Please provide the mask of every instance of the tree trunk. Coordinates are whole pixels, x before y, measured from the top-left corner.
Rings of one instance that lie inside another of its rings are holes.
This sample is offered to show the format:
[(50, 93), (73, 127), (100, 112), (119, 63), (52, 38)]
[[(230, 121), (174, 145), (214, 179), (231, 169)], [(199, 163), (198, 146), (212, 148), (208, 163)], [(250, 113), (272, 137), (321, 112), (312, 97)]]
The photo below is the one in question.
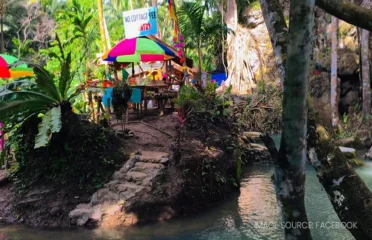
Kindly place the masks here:
[(278, 203), (282, 216), (282, 222), (291, 225), (284, 229), (286, 239), (311, 239), (310, 229), (306, 227), (308, 222), (304, 201), (306, 169), (305, 171), (306, 157), (307, 115), (307, 94), (311, 45), (314, 1), (310, 0), (299, 1), (291, 0), (290, 5), (290, 20), (289, 37), (286, 66), (286, 78), (284, 82), (283, 103), (283, 124), (281, 142), (279, 153), (276, 152), (276, 148), (269, 145), (267, 139), (264, 139), (272, 154), (274, 159), (274, 181)]
[(316, 5), (325, 11), (334, 16), (344, 21), (367, 30), (372, 31), (372, 10), (357, 5), (347, 0), (316, 0)]
[(0, 13), (0, 25), (1, 31), (0, 29), (1, 33), (1, 53), (4, 53), (5, 51), (4, 35), (3, 26), (3, 15), (4, 14)]
[[(158, 33), (154, 36), (160, 39), (162, 38), (160, 30), (160, 26), (158, 21), (158, 17), (157, 20), (157, 25)], [(157, 8), (157, 12), (158, 10), (158, 1), (156, 0), (152, 0), (152, 6)], [(158, 15), (158, 12), (157, 13)]]
[(198, 43), (198, 60), (199, 58), (198, 64), (199, 78), (201, 79), (199, 79), (201, 82), (202, 70), (202, 41), (201, 36)]
[[(370, 75), (370, 71), (369, 50), (369, 39), (370, 35), (368, 30), (362, 30), (361, 39), (361, 66), (362, 70), (363, 102), (363, 112), (365, 116), (371, 114), (371, 92)], [(370, 8), (370, 0), (364, 0), (364, 7), (369, 8)]]
[(109, 33), (106, 22), (105, 18), (103, 15), (104, 28), (105, 34), (105, 38), (107, 46), (107, 50), (111, 49), (111, 43)]
[(263, 14), (264, 20), (269, 33), (272, 46), (276, 60), (277, 69), (278, 69), (280, 77), (280, 85), (283, 85), (284, 80), (285, 76), (285, 58), (287, 51), (288, 29), (285, 20), (281, 5), (279, 0), (260, 0), (261, 9)]
[(315, 121), (310, 125), (309, 132), (309, 152), (310, 160), (316, 172), (320, 182), (326, 191), (335, 211), (346, 229), (348, 229), (354, 237), (358, 240), (372, 239), (372, 194), (367, 186), (355, 171), (348, 163), (346, 158), (330, 139), (327, 139), (329, 135), (322, 126), (316, 126)]
[(102, 47), (102, 51), (105, 53), (107, 50), (105, 31), (104, 23), (103, 6), (102, 0), (97, 0), (98, 10), (99, 21), (100, 29), (101, 41)]
[[(332, 143), (328, 141), (318, 140), (316, 135), (321, 136), (326, 136), (327, 134), (318, 132), (314, 124), (310, 124), (309, 137), (310, 159), (317, 173), (319, 180), (327, 192), (333, 206), (341, 221), (347, 223), (345, 226), (353, 235), (357, 239), (372, 239), (372, 194), (365, 184), (351, 167), (346, 163), (346, 159), (341, 155), (339, 149), (333, 147)], [(266, 136), (263, 139), (270, 152), (274, 159), (283, 159), (287, 155), (283, 155), (278, 152), (273, 141)], [(347, 9), (341, 8), (333, 13), (343, 20), (348, 21), (343, 16), (350, 19), (353, 15), (348, 13)], [(317, 5), (331, 2), (335, 5), (324, 5), (330, 10), (344, 1), (321, 0), (317, 0)], [(282, 164), (283, 168), (288, 166), (291, 162), (282, 163), (276, 160), (275, 171), (281, 168), (276, 166)], [(362, 24), (354, 24), (359, 26), (371, 23), (371, 21), (365, 21), (369, 18), (362, 14), (365, 20), (361, 20)], [(288, 76), (285, 82), (284, 101), (284, 105), (286, 105), (286, 101), (287, 90), (286, 83)], [(290, 143), (301, 141), (292, 139), (289, 139)], [(285, 138), (283, 138), (281, 144), (284, 145)], [(294, 47), (290, 41), (288, 46)], [(354, 20), (361, 16), (354, 16)], [(283, 114), (286, 115), (286, 107)], [(287, 62), (288, 67), (292, 66)], [(291, 27), (293, 24), (291, 17)], [(297, 110), (294, 106), (292, 110)], [(348, 2), (343, 4), (349, 5)], [(291, 1), (291, 9), (293, 5)], [(354, 10), (361, 8), (353, 8)], [(363, 9), (362, 12), (367, 13)], [(352, 224), (356, 223), (356, 227)], [(287, 67), (287, 74), (289, 70)]]
[(254, 80), (254, 76), (251, 74), (250, 69), (249, 62), (246, 60), (248, 55), (249, 47), (254, 44), (253, 40), (251, 44), (251, 38), (249, 30), (245, 29), (238, 24), (238, 18), (237, 5), (236, 0), (227, 0), (225, 8), (225, 1), (221, 1), (218, 5), (218, 8), (228, 29), (226, 41), (227, 47), (226, 53), (228, 77), (226, 81), (226, 85), (232, 85), (233, 89), (238, 92), (247, 91), (249, 92), (255, 85)]
[(338, 126), (339, 122), (339, 114), (337, 96), (338, 83), (337, 68), (337, 50), (338, 42), (337, 38), (338, 26), (338, 20), (336, 17), (332, 17), (331, 40), (332, 38), (331, 51), (331, 95), (330, 93), (331, 98), (332, 120), (332, 125), (335, 129)]

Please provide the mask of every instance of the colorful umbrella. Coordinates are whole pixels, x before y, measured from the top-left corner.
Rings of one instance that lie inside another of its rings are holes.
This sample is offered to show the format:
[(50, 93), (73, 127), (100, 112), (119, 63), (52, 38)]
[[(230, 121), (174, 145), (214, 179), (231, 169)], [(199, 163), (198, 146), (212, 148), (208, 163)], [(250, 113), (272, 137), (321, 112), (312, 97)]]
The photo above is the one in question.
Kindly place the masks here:
[(19, 62), (18, 58), (8, 55), (2, 54), (0, 54), (0, 78), (16, 78), (21, 77), (34, 76), (34, 73), (32, 68), (28, 68), (26, 64), (22, 64), (17, 66), (13, 68), (10, 68), (10, 65), (16, 63), (18, 60)]
[(125, 39), (120, 42), (109, 51), (102, 57), (105, 61), (109, 61), (111, 62), (115, 61), (123, 63), (126, 62), (137, 62), (141, 61), (145, 62), (154, 61), (161, 61), (172, 58), (173, 56), (166, 55), (168, 54), (166, 53), (173, 54), (173, 52), (164, 49), (164, 46), (162, 46), (156, 42), (147, 38), (134, 38), (130, 39)]

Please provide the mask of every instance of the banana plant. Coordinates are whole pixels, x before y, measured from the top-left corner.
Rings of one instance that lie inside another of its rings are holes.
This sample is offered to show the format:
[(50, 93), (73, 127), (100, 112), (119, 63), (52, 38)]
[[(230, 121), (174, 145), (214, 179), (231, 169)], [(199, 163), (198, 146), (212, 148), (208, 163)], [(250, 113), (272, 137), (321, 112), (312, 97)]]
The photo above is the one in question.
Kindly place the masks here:
[(62, 127), (62, 116), (67, 113), (68, 117), (71, 113), (71, 101), (75, 95), (79, 93), (77, 90), (74, 95), (67, 96), (68, 89), (70, 88), (72, 77), (70, 73), (71, 57), (71, 53), (65, 54), (61, 48), (62, 54), (60, 59), (62, 73), (59, 78), (58, 87), (55, 83), (54, 76), (42, 67), (28, 63), (28, 65), (34, 67), (35, 76), (35, 81), (25, 80), (15, 81), (7, 84), (0, 88), (0, 122), (7, 122), (15, 116), (22, 116), (23, 120), (35, 115), (42, 115), (42, 119), (38, 127), (38, 133), (35, 138), (35, 148), (46, 147), (52, 134), (60, 132)]

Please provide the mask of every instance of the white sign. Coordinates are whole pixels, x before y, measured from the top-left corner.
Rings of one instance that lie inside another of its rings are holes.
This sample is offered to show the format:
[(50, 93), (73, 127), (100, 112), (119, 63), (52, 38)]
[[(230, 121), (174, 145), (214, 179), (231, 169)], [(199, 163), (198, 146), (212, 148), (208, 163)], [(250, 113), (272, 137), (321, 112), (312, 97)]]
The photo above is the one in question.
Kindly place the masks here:
[(123, 12), (123, 17), (125, 34), (125, 38), (133, 38), (141, 36), (154, 35), (158, 34), (157, 21), (157, 7), (152, 7), (148, 8), (139, 9), (128, 11)]

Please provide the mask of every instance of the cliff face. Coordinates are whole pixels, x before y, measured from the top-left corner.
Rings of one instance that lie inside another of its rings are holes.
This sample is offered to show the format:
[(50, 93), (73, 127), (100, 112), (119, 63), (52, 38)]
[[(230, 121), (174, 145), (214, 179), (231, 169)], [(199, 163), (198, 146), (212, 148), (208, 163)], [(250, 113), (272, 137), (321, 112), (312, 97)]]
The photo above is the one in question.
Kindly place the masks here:
[[(239, 22), (240, 22), (237, 38), (248, 39), (239, 43), (244, 45), (239, 47), (247, 52), (240, 61), (240, 65), (249, 65), (252, 71), (252, 77), (256, 84), (260, 81), (278, 86), (280, 81), (269, 36), (260, 7), (256, 4), (251, 4), (244, 12)], [(329, 124), (331, 120), (330, 107), (331, 47), (331, 16), (318, 8), (315, 9), (315, 14), (312, 62), (312, 67), (309, 78), (310, 79), (309, 88), (314, 105), (325, 124)], [(339, 98), (339, 108), (340, 118), (347, 115), (360, 111), (357, 107), (362, 103), (362, 95), (359, 72), (360, 51), (359, 40), (358, 36), (359, 32), (356, 27), (343, 21), (339, 21), (338, 34), (338, 58)], [(289, 2), (285, 0), (282, 1), (286, 21), (288, 17)]]

